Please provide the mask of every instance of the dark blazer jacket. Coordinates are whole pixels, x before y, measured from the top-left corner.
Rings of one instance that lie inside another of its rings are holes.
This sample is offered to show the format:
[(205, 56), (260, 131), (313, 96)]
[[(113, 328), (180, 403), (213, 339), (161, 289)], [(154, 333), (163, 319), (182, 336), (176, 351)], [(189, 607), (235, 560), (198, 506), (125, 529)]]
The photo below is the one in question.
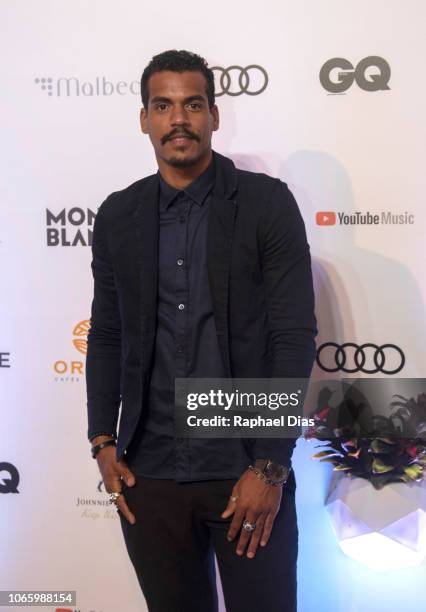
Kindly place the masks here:
[[(228, 377), (309, 377), (315, 356), (316, 325), (310, 254), (303, 221), (295, 200), (285, 183), (263, 174), (236, 169), (231, 160), (215, 152), (216, 180), (209, 211), (207, 248), (207, 269), (219, 346)], [(158, 246), (158, 173), (137, 181), (121, 191), (112, 193), (101, 205), (95, 219), (92, 242), (94, 287), (86, 366), (88, 409), (88, 438), (99, 432), (116, 433), (120, 404), (121, 410), (117, 444), (117, 460), (121, 459), (131, 441), (146, 400), (156, 329)], [(252, 457), (268, 458), (289, 465), (294, 441), (286, 439), (253, 439), (244, 442)]]

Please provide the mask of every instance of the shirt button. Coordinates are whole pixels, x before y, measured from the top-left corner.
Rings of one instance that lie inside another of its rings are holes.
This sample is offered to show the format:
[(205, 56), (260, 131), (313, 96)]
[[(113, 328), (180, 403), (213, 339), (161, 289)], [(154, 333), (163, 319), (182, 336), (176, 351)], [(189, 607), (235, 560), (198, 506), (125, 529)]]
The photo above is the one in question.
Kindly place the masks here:
[(180, 266), (182, 266), (184, 261), (184, 260), (180, 258), (177, 260), (177, 264)]
[(183, 347), (182, 345), (178, 345), (177, 347), (177, 351), (178, 353), (182, 353), (183, 351)]
[(186, 306), (182, 303), (181, 302), (178, 306), (179, 311), (180, 310), (183, 310), (185, 307)]

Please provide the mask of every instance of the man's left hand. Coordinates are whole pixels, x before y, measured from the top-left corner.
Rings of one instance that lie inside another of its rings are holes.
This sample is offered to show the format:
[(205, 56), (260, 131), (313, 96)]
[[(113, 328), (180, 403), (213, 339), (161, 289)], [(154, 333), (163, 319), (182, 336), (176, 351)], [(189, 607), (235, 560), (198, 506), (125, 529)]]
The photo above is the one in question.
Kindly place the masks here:
[[(226, 508), (221, 517), (226, 518), (234, 514), (227, 536), (231, 542), (241, 529), (241, 534), (238, 542), (236, 551), (238, 555), (243, 555), (248, 543), (247, 558), (254, 558), (258, 545), (265, 546), (268, 542), (274, 521), (280, 507), (282, 492), (282, 487), (264, 483), (252, 470), (246, 470), (234, 486), (232, 492), (232, 497), (238, 498), (234, 502), (230, 499)], [(256, 528), (250, 532), (241, 528), (244, 520), (257, 524)]]

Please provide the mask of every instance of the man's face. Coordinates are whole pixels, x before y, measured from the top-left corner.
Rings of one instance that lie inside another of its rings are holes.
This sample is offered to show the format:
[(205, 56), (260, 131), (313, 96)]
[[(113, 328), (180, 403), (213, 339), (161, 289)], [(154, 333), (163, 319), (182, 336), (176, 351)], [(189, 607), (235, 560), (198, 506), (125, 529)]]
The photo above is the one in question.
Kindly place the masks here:
[(148, 134), (153, 145), (157, 159), (161, 159), (169, 165), (177, 167), (191, 167), (210, 153), (212, 132), (219, 128), (219, 117), (217, 107), (209, 108), (206, 90), (206, 80), (202, 72), (192, 71), (186, 71), (181, 73), (170, 71), (162, 71), (153, 74), (149, 79), (148, 85), (149, 91), (149, 101), (147, 110), (142, 107), (140, 116), (142, 132)]

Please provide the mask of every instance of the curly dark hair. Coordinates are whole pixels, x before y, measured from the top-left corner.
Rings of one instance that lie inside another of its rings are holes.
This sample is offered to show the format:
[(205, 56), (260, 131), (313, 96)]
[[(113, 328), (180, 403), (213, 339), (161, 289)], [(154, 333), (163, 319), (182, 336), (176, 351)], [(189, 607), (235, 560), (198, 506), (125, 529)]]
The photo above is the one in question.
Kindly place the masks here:
[(212, 108), (215, 102), (215, 87), (213, 71), (209, 68), (205, 59), (195, 53), (184, 50), (168, 50), (154, 56), (143, 72), (141, 79), (141, 97), (144, 108), (148, 109), (149, 95), (148, 81), (152, 74), (165, 70), (177, 72), (192, 71), (197, 71), (202, 73), (206, 80), (206, 92), (210, 109)]

